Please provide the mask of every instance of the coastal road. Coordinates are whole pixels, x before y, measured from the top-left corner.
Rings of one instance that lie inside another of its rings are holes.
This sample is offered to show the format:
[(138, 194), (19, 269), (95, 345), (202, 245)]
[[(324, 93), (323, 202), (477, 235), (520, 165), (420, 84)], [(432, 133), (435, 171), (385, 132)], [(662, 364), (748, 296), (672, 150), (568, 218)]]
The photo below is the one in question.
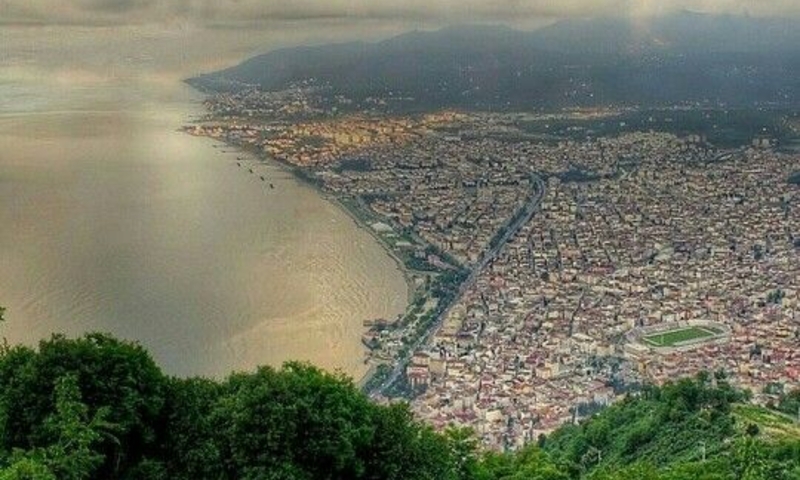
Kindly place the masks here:
[(479, 275), (497, 256), (503, 248), (518, 232), (522, 227), (530, 221), (540, 206), (545, 193), (545, 182), (537, 175), (531, 173), (531, 179), (533, 183), (533, 188), (532, 196), (523, 208), (522, 215), (511, 217), (518, 219), (512, 223), (507, 224), (503, 236), (482, 256), (481, 261), (472, 268), (468, 277), (461, 285), (455, 297), (451, 302), (436, 319), (429, 330), (409, 348), (407, 356), (398, 360), (388, 377), (372, 392), (372, 396), (383, 393), (390, 386), (402, 375), (411, 357), (416, 352), (424, 345), (429, 343), (435, 333), (439, 329), (451, 310), (461, 299), (466, 291), (474, 285)]

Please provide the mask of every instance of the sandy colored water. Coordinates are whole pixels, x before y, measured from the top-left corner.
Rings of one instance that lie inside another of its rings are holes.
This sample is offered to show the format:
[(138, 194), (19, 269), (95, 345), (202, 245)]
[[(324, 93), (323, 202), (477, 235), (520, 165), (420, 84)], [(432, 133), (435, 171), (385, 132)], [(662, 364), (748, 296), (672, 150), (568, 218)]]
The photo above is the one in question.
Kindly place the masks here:
[(372, 237), (337, 207), (278, 167), (244, 159), (245, 168), (236, 166), (240, 152), (176, 131), (186, 120), (200, 113), (199, 96), (180, 84), (170, 84), (168, 93), (153, 94), (143, 87), (107, 85), (100, 89), (47, 89), (16, 82), (0, 80), (0, 193), (0, 304), (9, 308), (2, 332), (12, 342), (34, 343), (56, 331), (74, 335), (89, 331), (104, 331), (143, 343), (170, 374), (223, 376), (227, 372), (298, 359), (359, 377), (366, 369), (360, 338), (365, 318), (397, 316), (405, 307), (408, 289), (397, 266)]

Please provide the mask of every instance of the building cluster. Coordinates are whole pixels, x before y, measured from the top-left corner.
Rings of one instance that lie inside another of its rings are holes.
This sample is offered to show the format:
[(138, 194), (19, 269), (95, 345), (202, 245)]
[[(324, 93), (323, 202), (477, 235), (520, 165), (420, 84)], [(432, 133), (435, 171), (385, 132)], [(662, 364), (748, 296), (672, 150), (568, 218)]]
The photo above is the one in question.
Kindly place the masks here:
[[(513, 449), (578, 416), (583, 408), (605, 403), (626, 392), (626, 386), (639, 381), (663, 382), (711, 369), (724, 369), (737, 385), (760, 393), (768, 384), (800, 385), (800, 190), (785, 180), (798, 166), (798, 159), (759, 149), (720, 156), (667, 134), (634, 134), (568, 146), (578, 158), (591, 158), (596, 167), (617, 169), (615, 175), (588, 182), (565, 182), (551, 176), (540, 213), (515, 236), (454, 307), (430, 346), (418, 354), (408, 372), (415, 383), (427, 389), (414, 403), (417, 414), (439, 425), (455, 423), (473, 427), (490, 446)], [(624, 348), (625, 333), (634, 327), (705, 319), (729, 326), (732, 332), (728, 343), (711, 342), (686, 352), (627, 357)]]
[(419, 123), (406, 118), (396, 119), (374, 119), (366, 117), (357, 116), (338, 119), (334, 121), (312, 121), (288, 125), (271, 135), (264, 136), (259, 143), (266, 153), (277, 159), (302, 167), (324, 167), (335, 162), (343, 156), (367, 147), (393, 145), (402, 145), (425, 131), (429, 119), (424, 119)]
[[(413, 240), (403, 243), (425, 258), (418, 245), (429, 245), (475, 273), (441, 318), (431, 341), (415, 351), (405, 372), (409, 384), (421, 393), (412, 403), (415, 413), (439, 427), (454, 424), (473, 427), (488, 447), (516, 448), (625, 394), (643, 381), (659, 383), (710, 369), (724, 369), (737, 385), (759, 393), (768, 385), (800, 386), (800, 188), (786, 180), (800, 168), (800, 158), (761, 147), (720, 153), (707, 145), (702, 137), (640, 132), (585, 140), (531, 139), (506, 114), (438, 114), (411, 118), (344, 116), (329, 120), (259, 123), (241, 118), (189, 127), (191, 132), (255, 146), (311, 174), (329, 192), (355, 200), (397, 234)], [(687, 351), (635, 352), (626, 348), (626, 334), (635, 328), (692, 321), (715, 322), (726, 326), (725, 341), (702, 342)], [(534, 186), (541, 178), (546, 184), (539, 211), (506, 242), (497, 241), (533, 196)], [(406, 332), (393, 332), (397, 352)], [(419, 316), (433, 308), (417, 306)]]
[(356, 171), (331, 169), (320, 174), (327, 188), (346, 195), (357, 195), (368, 199), (371, 210), (389, 220), (401, 231), (409, 231), (465, 265), (475, 264), (487, 250), (498, 232), (523, 205), (531, 193), (531, 171), (523, 162), (503, 160), (505, 155), (520, 157), (520, 153), (497, 141), (463, 141), (441, 135), (426, 135), (400, 148), (394, 149), (377, 148), (359, 152), (359, 157), (368, 162), (368, 168)]
[[(277, 160), (302, 168), (323, 169), (337, 162), (347, 155), (369, 148), (387, 147), (397, 148), (429, 133), (431, 129), (451, 121), (460, 115), (450, 112), (445, 112), (412, 117), (377, 117), (361, 115), (342, 115), (331, 118), (295, 119), (283, 117), (267, 121), (263, 112), (253, 118), (249, 109), (239, 106), (238, 114), (230, 113), (223, 116), (212, 115), (211, 120), (184, 128), (187, 132), (194, 135), (211, 137), (231, 143), (255, 147)], [(304, 109), (305, 114), (310, 115), (315, 109)], [(217, 104), (216, 109), (222, 108)]]
[[(280, 91), (264, 91), (254, 87), (241, 89), (227, 93), (220, 93), (210, 97), (204, 102), (205, 107), (211, 117), (217, 119), (228, 119), (233, 118), (272, 121), (282, 119), (289, 119), (308, 118), (328, 115), (330, 111), (326, 104), (330, 102), (316, 93), (318, 89), (306, 82)], [(336, 98), (336, 103), (347, 104), (346, 99)]]

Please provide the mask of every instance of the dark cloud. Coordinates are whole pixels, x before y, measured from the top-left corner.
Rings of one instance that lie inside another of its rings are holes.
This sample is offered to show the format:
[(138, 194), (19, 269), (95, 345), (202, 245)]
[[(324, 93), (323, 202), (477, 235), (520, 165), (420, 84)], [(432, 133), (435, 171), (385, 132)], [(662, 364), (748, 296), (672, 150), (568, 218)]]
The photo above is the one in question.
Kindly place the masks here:
[(489, 0), (58, 0), (0, 0), (0, 24), (29, 23), (72, 24), (137, 24), (179, 20), (221, 26), (249, 25), (303, 20), (336, 19), (363, 19), (441, 23), (494, 21), (505, 22), (523, 22), (535, 19), (599, 15), (651, 15), (678, 8), (717, 13), (748, 13), (754, 15), (794, 15), (800, 13), (800, 1), (794, 0)]

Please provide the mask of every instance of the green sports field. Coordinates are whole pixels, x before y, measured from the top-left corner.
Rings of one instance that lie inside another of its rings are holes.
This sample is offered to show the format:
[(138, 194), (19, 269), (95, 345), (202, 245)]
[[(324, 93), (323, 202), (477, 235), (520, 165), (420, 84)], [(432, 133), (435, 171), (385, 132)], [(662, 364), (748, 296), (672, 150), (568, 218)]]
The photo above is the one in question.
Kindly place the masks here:
[(669, 347), (679, 343), (702, 338), (711, 337), (719, 333), (706, 328), (694, 327), (688, 327), (679, 329), (666, 331), (661, 333), (645, 336), (644, 341), (649, 344), (656, 347)]

